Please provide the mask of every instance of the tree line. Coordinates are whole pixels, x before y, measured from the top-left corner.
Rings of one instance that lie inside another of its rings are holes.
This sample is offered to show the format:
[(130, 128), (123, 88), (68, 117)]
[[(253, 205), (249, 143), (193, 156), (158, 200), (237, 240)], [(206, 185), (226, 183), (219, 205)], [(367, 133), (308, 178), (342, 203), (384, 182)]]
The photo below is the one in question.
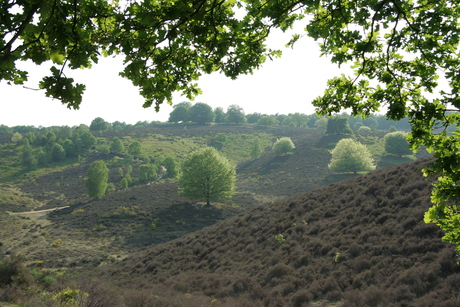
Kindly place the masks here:
[(175, 123), (191, 123), (204, 124), (209, 123), (246, 124), (256, 124), (264, 126), (287, 126), (326, 129), (328, 118), (333, 118), (339, 116), (346, 118), (350, 126), (353, 130), (357, 130), (362, 126), (368, 127), (373, 130), (389, 130), (392, 125), (398, 130), (410, 131), (410, 126), (407, 118), (397, 121), (387, 120), (385, 116), (377, 114), (370, 114), (364, 118), (351, 116), (345, 112), (330, 117), (324, 116), (319, 116), (315, 113), (307, 115), (302, 113), (278, 114), (271, 115), (256, 112), (247, 114), (241, 106), (235, 104), (229, 106), (226, 111), (221, 107), (213, 108), (207, 104), (200, 102), (193, 104), (190, 102), (182, 102), (175, 105), (173, 110), (169, 115), (168, 122)]
[(387, 120), (385, 116), (377, 114), (373, 114), (369, 115), (365, 118), (359, 117), (354, 117), (345, 112), (331, 116), (319, 116), (315, 113), (307, 115), (302, 113), (278, 114), (265, 114), (257, 112), (246, 114), (243, 108), (237, 105), (231, 105), (225, 111), (221, 106), (214, 109), (206, 103), (198, 103), (182, 102), (175, 105), (173, 111), (171, 112), (167, 123), (156, 121), (139, 121), (134, 124), (129, 124), (119, 121), (109, 122), (100, 117), (94, 118), (89, 125), (81, 124), (73, 127), (65, 126), (38, 127), (21, 125), (10, 127), (4, 125), (0, 125), (0, 135), (17, 133), (21, 134), (34, 133), (45, 134), (49, 132), (55, 133), (58, 138), (65, 139), (71, 132), (118, 130), (143, 128), (170, 123), (191, 123), (204, 124), (208, 123), (227, 124), (255, 124), (265, 126), (285, 126), (311, 128), (326, 130), (327, 124), (329, 119), (339, 116), (347, 119), (349, 126), (352, 130), (357, 130), (361, 127), (366, 127), (372, 130), (389, 130), (392, 126), (401, 131), (410, 131), (410, 126), (407, 118), (397, 121)]

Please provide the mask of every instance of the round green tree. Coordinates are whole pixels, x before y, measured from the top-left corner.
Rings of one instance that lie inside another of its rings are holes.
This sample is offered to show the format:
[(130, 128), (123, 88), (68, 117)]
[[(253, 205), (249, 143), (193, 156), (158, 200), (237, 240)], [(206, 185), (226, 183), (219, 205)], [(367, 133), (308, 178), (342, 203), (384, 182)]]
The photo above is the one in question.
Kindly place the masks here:
[(332, 158), (328, 167), (332, 172), (343, 173), (347, 173), (351, 172), (355, 173), (360, 172), (370, 171), (375, 169), (375, 165), (373, 163), (372, 157), (366, 146), (350, 138), (346, 138), (339, 141), (336, 146), (331, 152)]
[(215, 122), (218, 123), (223, 123), (225, 121), (225, 117), (226, 115), (222, 107), (216, 107), (214, 110), (215, 118)]
[(348, 118), (341, 116), (333, 116), (328, 119), (327, 124), (326, 133), (327, 135), (336, 134), (352, 134), (352, 131), (350, 127), (348, 122)]
[(407, 134), (401, 131), (397, 131), (386, 134), (384, 138), (384, 145), (386, 153), (400, 157), (404, 155), (408, 155), (412, 154), (412, 152), (409, 147), (409, 144), (406, 138)]
[(282, 137), (275, 142), (273, 146), (273, 151), (274, 149), (275, 154), (280, 155), (284, 155), (290, 152), (293, 152), (295, 148), (295, 146), (291, 139), (288, 137)]
[(116, 137), (114, 137), (110, 145), (110, 150), (115, 153), (117, 154), (121, 154), (125, 152), (125, 148), (123, 143), (120, 138)]
[(146, 164), (144, 165), (140, 165), (138, 171), (139, 181), (145, 183), (151, 181), (152, 181), (158, 177), (157, 170), (157, 166), (153, 164)]
[(91, 132), (92, 131), (101, 131), (109, 129), (110, 125), (110, 124), (100, 117), (96, 117), (91, 123), (89, 128)]
[(140, 142), (138, 141), (133, 141), (128, 147), (128, 153), (133, 156), (138, 157), (142, 155), (142, 146)]
[(170, 114), (169, 117), (168, 122), (177, 122), (175, 123), (181, 122), (183, 123), (188, 121), (189, 119), (189, 111), (191, 107), (191, 103), (189, 102), (182, 102), (173, 106), (173, 110)]
[(214, 111), (213, 111), (212, 107), (207, 104), (203, 103), (197, 103), (191, 107), (189, 111), (189, 120), (196, 123), (201, 124), (209, 123), (214, 121), (215, 117)]
[(227, 110), (226, 115), (227, 122), (231, 123), (240, 124), (245, 122), (246, 120), (245, 114), (243, 109), (241, 106), (237, 105), (233, 104), (235, 105), (230, 105)]
[(65, 160), (66, 154), (65, 149), (61, 146), (62, 145), (55, 143), (51, 149), (51, 160), (54, 162), (59, 162)]
[(85, 132), (80, 136), (81, 140), (81, 143), (84, 150), (88, 150), (92, 148), (93, 146), (97, 144), (97, 140), (96, 137), (89, 132)]
[(229, 198), (234, 194), (236, 175), (234, 167), (230, 164), (228, 160), (220, 155), (216, 149), (209, 147), (192, 153), (186, 158), (182, 166), (182, 170), (179, 179), (179, 186), (180, 195), (193, 199), (204, 200), (209, 206), (211, 201), (223, 201)]
[(92, 198), (97, 199), (105, 195), (108, 184), (108, 173), (109, 171), (104, 161), (100, 160), (93, 162), (88, 172), (88, 177), (85, 184), (88, 190), (88, 195)]
[(168, 155), (160, 164), (166, 168), (166, 173), (164, 177), (167, 178), (176, 178), (180, 171), (179, 163), (178, 162), (176, 158), (169, 156)]

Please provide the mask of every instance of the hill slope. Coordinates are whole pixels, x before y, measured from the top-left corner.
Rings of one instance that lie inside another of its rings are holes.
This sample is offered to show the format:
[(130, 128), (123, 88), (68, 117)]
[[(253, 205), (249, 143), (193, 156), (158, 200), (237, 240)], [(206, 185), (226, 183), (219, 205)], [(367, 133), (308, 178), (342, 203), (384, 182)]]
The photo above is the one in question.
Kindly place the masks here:
[(95, 274), (118, 285), (127, 306), (155, 306), (160, 306), (167, 301), (170, 306), (199, 306), (189, 303), (226, 306), (306, 306), (313, 301), (341, 302), (345, 306), (460, 306), (460, 273), (453, 247), (441, 241), (442, 232), (435, 226), (422, 223), (423, 213), (429, 207), (430, 181), (422, 177), (420, 170), (427, 165), (428, 159), (377, 171), (364, 176), (350, 179), (263, 206), (165, 244), (158, 245), (121, 261), (101, 268)]

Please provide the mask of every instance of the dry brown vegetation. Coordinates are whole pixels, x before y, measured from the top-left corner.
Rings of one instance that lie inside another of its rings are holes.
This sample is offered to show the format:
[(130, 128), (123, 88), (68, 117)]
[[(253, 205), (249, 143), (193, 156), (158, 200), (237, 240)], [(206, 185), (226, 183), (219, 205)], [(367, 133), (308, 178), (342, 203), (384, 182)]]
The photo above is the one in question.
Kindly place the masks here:
[[(424, 224), (422, 220), (423, 213), (429, 205), (430, 181), (423, 178), (420, 171), (429, 162), (424, 160), (401, 166), (381, 170), (361, 177), (349, 179), (305, 194), (301, 194), (257, 208), (176, 240), (156, 246), (97, 271), (97, 276), (127, 292), (136, 291), (145, 295), (145, 300), (139, 306), (158, 306), (147, 302), (155, 297), (159, 299), (195, 297), (199, 301), (207, 297), (224, 306), (307, 306), (311, 302), (324, 300), (341, 303), (345, 306), (459, 306), (460, 273), (453, 247), (440, 241), (442, 234), (436, 226)], [(130, 295), (124, 301), (130, 306)]]

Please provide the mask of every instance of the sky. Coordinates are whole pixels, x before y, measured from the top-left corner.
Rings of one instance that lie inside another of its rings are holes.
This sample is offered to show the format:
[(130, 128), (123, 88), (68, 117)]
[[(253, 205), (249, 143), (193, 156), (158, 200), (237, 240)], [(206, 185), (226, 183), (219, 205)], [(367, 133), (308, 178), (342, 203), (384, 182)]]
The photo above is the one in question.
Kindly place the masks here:
[[(229, 105), (236, 104), (241, 106), (247, 114), (255, 112), (266, 114), (286, 114), (298, 112), (308, 114), (315, 113), (311, 101), (323, 93), (328, 79), (347, 72), (333, 64), (325, 57), (320, 57), (319, 46), (312, 39), (305, 37), (298, 41), (293, 49), (283, 47), (290, 40), (290, 34), (275, 32), (269, 37), (268, 46), (283, 50), (282, 57), (266, 63), (251, 75), (242, 75), (236, 81), (217, 73), (202, 76), (198, 83), (203, 93), (192, 102), (205, 102), (213, 108), (220, 107), (226, 110)], [(73, 126), (81, 124), (89, 125), (94, 118), (100, 117), (109, 122), (119, 121), (133, 124), (139, 121), (167, 121), (173, 107), (167, 104), (162, 104), (158, 113), (153, 108), (142, 108), (143, 100), (138, 93), (138, 89), (128, 80), (117, 75), (122, 69), (122, 60), (118, 58), (101, 58), (98, 64), (89, 69), (76, 71), (66, 70), (66, 76), (86, 85), (86, 90), (79, 110), (70, 110), (59, 101), (45, 97), (44, 91), (27, 89), (20, 85), (9, 86), (4, 82), (0, 82), (0, 123), (11, 127), (16, 125), (49, 126)], [(36, 89), (40, 79), (49, 72), (49, 68), (25, 62), (18, 67), (25, 67), (29, 72), (29, 81), (25, 86)], [(176, 94), (173, 103), (177, 103), (189, 100)]]

